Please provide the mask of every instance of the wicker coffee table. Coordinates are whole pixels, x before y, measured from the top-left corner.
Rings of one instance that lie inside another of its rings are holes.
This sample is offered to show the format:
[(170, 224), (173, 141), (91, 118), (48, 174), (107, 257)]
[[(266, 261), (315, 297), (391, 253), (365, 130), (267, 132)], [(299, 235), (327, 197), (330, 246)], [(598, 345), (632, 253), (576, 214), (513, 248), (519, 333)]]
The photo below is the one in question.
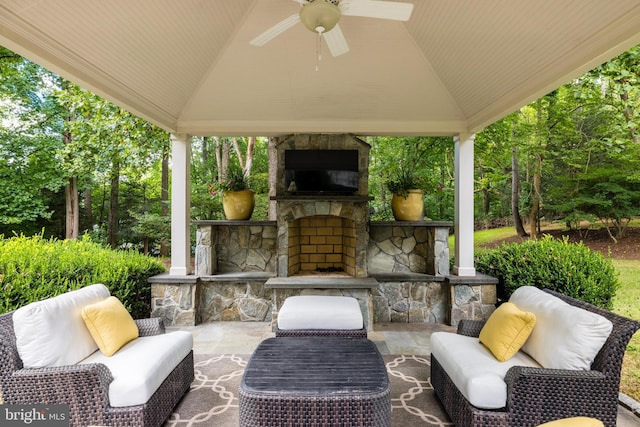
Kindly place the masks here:
[(391, 427), (390, 387), (385, 365), (374, 343), (367, 339), (359, 338), (324, 337), (279, 337), (265, 340), (258, 347), (249, 360), (240, 386), (239, 397), (240, 427), (304, 425), (325, 426), (370, 426)]

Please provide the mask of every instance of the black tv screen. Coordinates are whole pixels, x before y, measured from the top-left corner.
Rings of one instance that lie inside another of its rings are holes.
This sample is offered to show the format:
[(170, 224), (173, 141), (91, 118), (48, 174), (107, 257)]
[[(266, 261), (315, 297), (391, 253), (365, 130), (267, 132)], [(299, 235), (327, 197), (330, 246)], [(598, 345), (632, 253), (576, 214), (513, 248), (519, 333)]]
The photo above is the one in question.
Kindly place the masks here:
[(355, 194), (358, 190), (358, 150), (286, 150), (285, 154), (285, 190), (290, 193), (311, 194)]

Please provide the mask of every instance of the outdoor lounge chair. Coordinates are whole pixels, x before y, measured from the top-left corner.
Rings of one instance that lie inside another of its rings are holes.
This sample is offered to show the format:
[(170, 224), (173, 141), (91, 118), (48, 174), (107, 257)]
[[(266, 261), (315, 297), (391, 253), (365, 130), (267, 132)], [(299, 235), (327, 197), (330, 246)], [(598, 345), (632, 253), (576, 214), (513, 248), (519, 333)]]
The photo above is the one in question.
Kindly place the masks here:
[[(158, 427), (162, 425), (182, 397), (188, 390), (194, 377), (192, 342), (190, 334), (180, 331), (166, 333), (161, 318), (135, 319), (139, 336), (112, 356), (106, 357), (98, 350), (82, 361), (75, 363), (62, 363), (45, 366), (24, 367), (29, 363), (21, 358), (20, 347), (20, 317), (16, 311), (0, 315), (0, 392), (3, 404), (28, 405), (68, 405), (71, 426), (105, 426)], [(77, 338), (69, 324), (59, 319), (60, 323), (45, 325), (40, 322), (40, 327), (29, 326), (30, 331), (50, 329), (43, 334), (51, 338), (49, 347), (59, 347), (62, 351), (69, 347), (64, 337)], [(109, 293), (102, 285), (93, 285), (48, 300), (64, 297), (80, 292)], [(61, 317), (78, 310), (69, 309), (70, 298), (66, 299)], [(123, 365), (125, 369), (136, 369), (135, 373), (117, 376)], [(46, 354), (44, 346), (40, 345), (37, 354)], [(167, 348), (165, 352), (157, 350), (159, 345)], [(133, 360), (139, 354), (142, 360)]]
[[(591, 364), (590, 369), (554, 369), (538, 367), (513, 366), (509, 368), (504, 379), (506, 386), (506, 407), (490, 410), (477, 408), (465, 398), (443, 367), (444, 363), (432, 355), (431, 360), (431, 380), (435, 393), (456, 425), (463, 426), (504, 426), (533, 427), (552, 420), (580, 416), (595, 418), (602, 421), (606, 427), (616, 427), (617, 410), (621, 368), (626, 347), (631, 337), (640, 327), (640, 323), (586, 303), (549, 290), (544, 290), (573, 306), (601, 315), (612, 323), (613, 328)], [(481, 321), (464, 320), (459, 323), (458, 334), (470, 337), (478, 337), (485, 322)]]

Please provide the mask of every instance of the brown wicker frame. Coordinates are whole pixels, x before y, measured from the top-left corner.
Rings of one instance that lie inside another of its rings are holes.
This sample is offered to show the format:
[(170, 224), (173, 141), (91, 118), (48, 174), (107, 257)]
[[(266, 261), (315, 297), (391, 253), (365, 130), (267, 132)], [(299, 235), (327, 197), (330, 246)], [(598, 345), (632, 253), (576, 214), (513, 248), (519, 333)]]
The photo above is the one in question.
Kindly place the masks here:
[(364, 327), (361, 329), (344, 330), (322, 329), (299, 329), (285, 330), (276, 328), (275, 335), (277, 337), (293, 337), (316, 336), (335, 337), (358, 338), (367, 338), (367, 332)]
[(244, 373), (239, 389), (239, 427), (311, 426), (372, 427), (391, 427), (391, 389), (385, 364), (374, 343), (367, 339), (322, 336), (271, 337), (261, 343), (251, 356)]
[[(604, 316), (613, 323), (613, 330), (592, 364), (591, 370), (586, 371), (534, 368), (519, 366), (511, 367), (504, 378), (507, 385), (507, 407), (495, 411), (479, 409), (471, 405), (455, 386), (436, 358), (431, 355), (431, 380), (436, 395), (455, 424), (462, 426), (506, 426), (533, 427), (553, 420), (579, 416), (584, 416), (599, 419), (608, 427), (616, 427), (616, 421), (621, 368), (625, 350), (630, 338), (640, 327), (640, 322), (623, 317), (589, 304), (550, 290), (544, 290), (570, 304)], [(484, 323), (480, 321), (462, 320), (458, 327), (458, 334), (477, 337)]]
[[(13, 322), (13, 312), (0, 315), (0, 391), (6, 404), (65, 404), (70, 406), (70, 426), (102, 425), (107, 426), (161, 426), (171, 413), (175, 406), (189, 388), (194, 378), (193, 352), (189, 353), (174, 369), (145, 404), (127, 407), (113, 407), (109, 406), (108, 387), (113, 378), (108, 368), (102, 364), (92, 364), (45, 368), (24, 368), (17, 350)], [(165, 332), (161, 318), (146, 319), (136, 320), (140, 336), (158, 335)]]

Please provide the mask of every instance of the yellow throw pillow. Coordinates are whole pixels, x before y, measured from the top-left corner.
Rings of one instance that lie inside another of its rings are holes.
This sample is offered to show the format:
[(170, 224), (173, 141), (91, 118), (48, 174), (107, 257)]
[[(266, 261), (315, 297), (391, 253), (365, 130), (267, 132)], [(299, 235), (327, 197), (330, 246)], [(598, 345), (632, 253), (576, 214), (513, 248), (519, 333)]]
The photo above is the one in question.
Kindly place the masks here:
[(111, 356), (127, 343), (139, 336), (138, 328), (134, 320), (121, 302), (115, 296), (111, 296), (99, 302), (85, 306), (82, 310), (82, 317), (93, 338), (96, 342), (100, 350), (107, 356)]
[(510, 302), (506, 302), (499, 306), (491, 315), (480, 332), (479, 338), (480, 342), (488, 348), (499, 361), (503, 362), (513, 357), (527, 340), (532, 331), (536, 321), (535, 314), (523, 311)]
[(603, 427), (604, 425), (602, 422), (596, 419), (584, 417), (573, 417), (575, 418), (570, 418), (553, 421), (539, 425), (538, 427)]

